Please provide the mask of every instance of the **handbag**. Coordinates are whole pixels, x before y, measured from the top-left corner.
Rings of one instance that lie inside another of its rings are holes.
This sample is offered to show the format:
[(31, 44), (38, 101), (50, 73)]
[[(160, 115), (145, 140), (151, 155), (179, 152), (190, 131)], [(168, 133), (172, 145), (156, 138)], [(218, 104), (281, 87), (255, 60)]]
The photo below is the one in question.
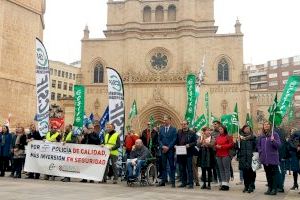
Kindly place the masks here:
[(262, 166), (259, 159), (259, 154), (258, 152), (254, 152), (252, 158), (252, 165), (251, 163), (252, 169), (254, 172), (262, 168)]

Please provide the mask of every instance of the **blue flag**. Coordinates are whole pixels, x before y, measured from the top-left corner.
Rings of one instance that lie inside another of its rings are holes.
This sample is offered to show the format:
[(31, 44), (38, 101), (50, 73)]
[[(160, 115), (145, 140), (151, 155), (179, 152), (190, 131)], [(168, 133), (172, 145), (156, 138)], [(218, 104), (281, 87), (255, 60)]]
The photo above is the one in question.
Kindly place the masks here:
[(99, 123), (101, 130), (99, 134), (99, 137), (101, 141), (102, 144), (104, 140), (105, 126), (106, 124), (109, 120), (109, 109), (108, 105), (104, 112), (99, 122)]
[(93, 123), (94, 119), (94, 116), (92, 112), (89, 117), (89, 118)]

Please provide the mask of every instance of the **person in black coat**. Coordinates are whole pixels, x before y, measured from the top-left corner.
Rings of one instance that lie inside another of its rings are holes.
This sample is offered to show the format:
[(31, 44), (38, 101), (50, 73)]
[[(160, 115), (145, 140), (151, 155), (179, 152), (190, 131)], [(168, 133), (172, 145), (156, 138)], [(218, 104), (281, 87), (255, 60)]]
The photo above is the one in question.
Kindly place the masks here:
[(212, 172), (213, 168), (215, 165), (215, 159), (216, 161), (214, 149), (215, 139), (215, 138), (211, 136), (211, 131), (208, 127), (204, 127), (203, 129), (202, 127), (202, 134), (198, 141), (197, 145), (199, 148), (198, 164), (201, 168), (203, 185), (202, 185), (201, 189), (206, 189), (210, 190), (211, 189), (211, 185), (210, 184), (212, 181)]
[(289, 145), (286, 139), (286, 134), (283, 128), (279, 128), (274, 130), (278, 133), (281, 143), (281, 145), (279, 149), (279, 153), (280, 165), (279, 164), (280, 170), (278, 171), (277, 178), (277, 192), (281, 192), (282, 193), (284, 192), (284, 188), (285, 176), (287, 168), (287, 162), (290, 158), (289, 149)]
[(293, 172), (293, 177), (294, 183), (292, 188), (290, 189), (293, 190), (297, 189), (299, 188), (298, 181), (298, 174), (300, 173), (299, 160), (297, 156), (297, 149), (300, 144), (299, 142), (300, 140), (300, 131), (294, 131), (290, 137), (288, 142), (289, 144), (289, 151), (291, 158), (291, 169)]
[(152, 129), (150, 133), (150, 122), (147, 123), (147, 127), (146, 129), (142, 131), (141, 138), (142, 141), (144, 145), (145, 146), (150, 150), (151, 154), (152, 157), (156, 157), (159, 145), (158, 140), (158, 132), (156, 130)]
[(194, 177), (193, 174), (193, 170), (192, 161), (197, 140), (196, 134), (191, 130), (190, 130), (188, 126), (188, 123), (185, 119), (182, 123), (182, 129), (179, 129), (177, 135), (177, 140), (176, 145), (179, 146), (185, 146), (187, 150), (187, 154), (185, 155), (177, 155), (177, 161), (179, 165), (179, 167), (181, 178), (181, 185), (178, 187), (186, 187), (187, 183), (189, 189), (193, 188), (194, 183), (193, 182)]
[[(42, 138), (39, 132), (39, 131), (36, 130), (36, 128), (35, 124), (32, 123), (30, 126), (30, 132), (27, 136), (27, 143), (28, 143), (34, 140), (42, 140)], [(31, 179), (39, 179), (40, 175), (39, 173), (28, 173), (28, 177), (26, 178)]]
[(13, 146), (14, 158), (13, 156), (14, 162), (14, 171), (13, 169), (14, 173), (15, 171), (14, 178), (21, 178), (21, 173), (23, 166), (25, 162), (25, 147), (27, 144), (27, 137), (25, 134), (24, 128), (22, 127), (18, 127), (16, 131), (16, 140), (14, 145)]
[(243, 170), (244, 182), (244, 188), (243, 192), (245, 193), (246, 192), (250, 193), (254, 191), (255, 187), (256, 172), (253, 171), (252, 166), (252, 162), (253, 152), (256, 152), (256, 138), (253, 134), (253, 133), (251, 129), (248, 125), (244, 125), (241, 130), (240, 133), (240, 137), (238, 138), (238, 142), (236, 143), (237, 155), (239, 163), (239, 170)]
[[(83, 132), (83, 137), (81, 141), (81, 144), (99, 145), (100, 145), (100, 141), (99, 134), (95, 132), (93, 124), (89, 124), (87, 129), (84, 129)], [(85, 183), (88, 181), (85, 179), (83, 179), (79, 182)], [(90, 180), (90, 183), (94, 183), (94, 181), (92, 180)]]

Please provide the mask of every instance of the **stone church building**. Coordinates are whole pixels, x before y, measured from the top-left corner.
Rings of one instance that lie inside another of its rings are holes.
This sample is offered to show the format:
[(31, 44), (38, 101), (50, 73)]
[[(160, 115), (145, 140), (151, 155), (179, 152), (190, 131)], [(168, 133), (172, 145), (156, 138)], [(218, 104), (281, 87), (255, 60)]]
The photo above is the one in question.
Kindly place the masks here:
[(11, 127), (16, 127), (16, 123), (28, 127), (29, 123), (33, 121), (36, 112), (35, 69), (35, 38), (37, 37), (43, 40), (44, 20), (43, 16), (45, 12), (45, 0), (0, 0), (0, 89), (1, 93), (0, 102), (0, 123), (3, 124), (6, 120), (9, 114), (11, 114)]
[(81, 64), (82, 68), (77, 81), (86, 86), (86, 113), (93, 113), (100, 118), (108, 104), (106, 67), (112, 67), (120, 73), (124, 83), (126, 114), (126, 120), (132, 103), (136, 99), (138, 111), (138, 117), (133, 120), (133, 129), (138, 130), (143, 129), (150, 116), (154, 116), (156, 120), (161, 121), (164, 115), (170, 115), (175, 126), (180, 127), (180, 122), (184, 118), (187, 101), (186, 86), (185, 81), (188, 73), (198, 73), (204, 57), (205, 73), (204, 81), (201, 88), (197, 111), (197, 115), (204, 113), (204, 94), (208, 91), (210, 111), (216, 116), (233, 112), (235, 103), (238, 103), (241, 124), (245, 122), (246, 113), (250, 112), (248, 75), (243, 66), (243, 35), (239, 21), (235, 21), (235, 32), (228, 34), (217, 34), (218, 28), (215, 24), (214, 15), (214, 0), (132, 0), (118, 1), (108, 0), (107, 28), (104, 32), (106, 38), (90, 38), (88, 27), (85, 28), (82, 41)]

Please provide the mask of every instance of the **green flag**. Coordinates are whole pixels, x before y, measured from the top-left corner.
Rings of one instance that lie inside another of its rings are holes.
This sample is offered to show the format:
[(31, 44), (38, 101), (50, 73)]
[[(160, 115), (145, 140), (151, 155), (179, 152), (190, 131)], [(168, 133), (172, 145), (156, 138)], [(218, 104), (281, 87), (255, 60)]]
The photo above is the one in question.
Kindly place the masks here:
[(76, 127), (81, 127), (83, 126), (84, 116), (84, 111), (85, 93), (85, 89), (83, 85), (74, 85), (74, 103), (75, 111), (74, 120), (74, 124), (72, 124)]
[(153, 115), (151, 115), (149, 120), (150, 124), (150, 129), (152, 130), (154, 128), (155, 124), (155, 117), (154, 119)]
[(137, 116), (137, 107), (135, 99), (131, 107), (129, 114), (129, 119), (132, 119)]
[(246, 120), (246, 125), (247, 125), (252, 129), (253, 129), (253, 125), (252, 116), (251, 118), (249, 113), (247, 113)]
[(195, 131), (199, 131), (202, 127), (206, 125), (207, 122), (206, 121), (205, 115), (203, 113), (194, 123), (192, 127), (193, 127), (197, 130)]
[(232, 122), (232, 115), (234, 114), (224, 114), (226, 115), (222, 115), (221, 118), (221, 123), (226, 127), (229, 134), (233, 134), (233, 130), (234, 130)]
[(288, 116), (288, 122), (289, 124), (294, 120), (295, 112), (293, 103), (291, 103), (289, 107)]
[(205, 102), (206, 114), (207, 124), (205, 125), (209, 126), (210, 124), (209, 108), (209, 99), (208, 92), (206, 92), (205, 97)]
[(232, 133), (237, 133), (239, 130), (239, 123), (238, 110), (238, 106), (236, 102), (235, 106), (234, 111), (231, 118), (232, 130), (231, 129)]
[(284, 89), (279, 103), (278, 104), (279, 109), (282, 117), (284, 117), (286, 114), (290, 104), (292, 103), (293, 99), (293, 97), (296, 91), (300, 84), (300, 76), (292, 75), (294, 76), (290, 76), (286, 84)]
[(187, 77), (186, 88), (187, 86), (187, 106), (185, 115), (185, 119), (190, 123), (188, 124), (192, 124), (192, 123), (194, 119), (195, 114), (196, 100), (196, 76), (193, 74), (189, 74)]
[(270, 106), (268, 110), (269, 114), (269, 122), (277, 126), (279, 126), (282, 122), (283, 117), (282, 117), (278, 103), (277, 93), (276, 93), (272, 106)]

